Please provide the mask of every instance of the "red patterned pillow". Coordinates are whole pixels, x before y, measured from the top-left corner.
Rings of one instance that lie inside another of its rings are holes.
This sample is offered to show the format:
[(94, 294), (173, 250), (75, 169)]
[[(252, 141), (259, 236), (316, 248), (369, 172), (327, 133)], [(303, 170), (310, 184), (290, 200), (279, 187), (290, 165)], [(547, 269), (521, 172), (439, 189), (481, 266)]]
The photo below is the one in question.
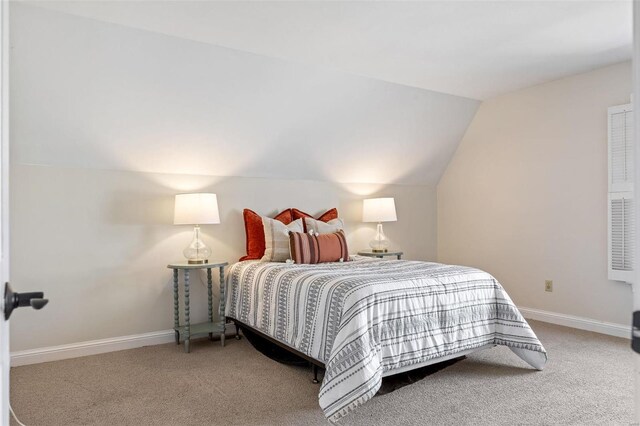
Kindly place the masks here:
[[(246, 242), (246, 248), (247, 254), (239, 259), (240, 261), (247, 260), (259, 260), (264, 256), (265, 248), (265, 237), (263, 223), (261, 216), (249, 209), (244, 209), (243, 214), (245, 224)], [(292, 213), (291, 209), (286, 209), (273, 218), (287, 225), (293, 221)]]
[[(316, 219), (325, 222), (338, 218), (338, 212), (337, 208), (333, 208), (328, 210), (320, 216)], [(302, 211), (295, 208), (291, 209), (293, 220), (307, 217), (313, 219), (313, 216), (307, 213)], [(303, 220), (304, 227), (304, 231), (307, 232), (306, 225), (305, 221)]]
[(290, 232), (289, 235), (291, 258), (297, 264), (313, 264), (329, 262), (348, 261), (348, 251), (346, 239), (343, 230), (332, 234), (326, 234), (314, 235), (306, 233)]

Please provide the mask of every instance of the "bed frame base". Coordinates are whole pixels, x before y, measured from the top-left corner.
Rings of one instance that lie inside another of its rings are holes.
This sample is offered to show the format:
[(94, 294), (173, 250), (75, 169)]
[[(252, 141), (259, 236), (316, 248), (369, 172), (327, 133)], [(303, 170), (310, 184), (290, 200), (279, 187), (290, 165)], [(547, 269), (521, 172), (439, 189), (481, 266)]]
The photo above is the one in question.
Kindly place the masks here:
[[(254, 333), (274, 344), (304, 359), (310, 363), (312, 367), (313, 376), (312, 383), (316, 384), (320, 383), (318, 379), (318, 375), (319, 369), (325, 369), (325, 364), (295, 349), (236, 319), (227, 317), (227, 321), (233, 322), (236, 328), (236, 340), (241, 338), (239, 333), (240, 327), (245, 327), (249, 329)], [(426, 361), (391, 370), (385, 371), (382, 376), (385, 377), (405, 372), (463, 356), (482, 350), (497, 346), (491, 343), (478, 347), (457, 352), (446, 356), (430, 359)]]
[[(236, 340), (240, 340), (241, 338), (240, 332), (240, 328), (238, 322), (232, 320), (234, 323), (236, 330), (235, 338)], [(226, 318), (227, 323), (229, 320), (229, 318)]]
[(313, 375), (312, 383), (316, 384), (320, 383), (318, 379), (318, 375), (319, 369), (325, 369), (325, 364), (303, 353), (298, 351), (266, 334), (244, 323), (233, 318), (227, 317), (227, 321), (233, 322), (236, 328), (236, 339), (240, 339), (239, 331), (240, 327), (245, 327), (249, 329), (254, 333), (274, 344), (307, 361), (311, 364)]

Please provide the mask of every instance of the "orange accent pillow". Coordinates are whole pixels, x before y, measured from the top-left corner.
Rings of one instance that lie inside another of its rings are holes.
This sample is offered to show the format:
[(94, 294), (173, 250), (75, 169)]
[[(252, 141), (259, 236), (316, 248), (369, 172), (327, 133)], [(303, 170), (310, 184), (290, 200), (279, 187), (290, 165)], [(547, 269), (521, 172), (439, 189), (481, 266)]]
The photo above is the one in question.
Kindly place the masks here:
[[(325, 222), (338, 218), (338, 212), (337, 208), (333, 208), (328, 210), (320, 216), (316, 219)], [(313, 219), (313, 216), (307, 213), (302, 211), (295, 208), (291, 209), (293, 220), (307, 217)], [(306, 223), (303, 219), (304, 231), (307, 232)]]
[(327, 211), (319, 217), (316, 219), (324, 222), (328, 222), (331, 220), (336, 219), (339, 217), (337, 208), (333, 208)]
[[(261, 216), (249, 209), (243, 209), (243, 215), (245, 224), (246, 244), (246, 250), (247, 254), (239, 259), (240, 261), (249, 260), (259, 260), (264, 256), (265, 248), (265, 237), (263, 223)], [(293, 218), (291, 209), (285, 209), (273, 218), (287, 225), (293, 221)]]
[(345, 261), (349, 261), (347, 243), (343, 230), (332, 234), (326, 234), (314, 235), (305, 233), (293, 232), (289, 232), (289, 238), (291, 257), (296, 264), (313, 264), (329, 262)]

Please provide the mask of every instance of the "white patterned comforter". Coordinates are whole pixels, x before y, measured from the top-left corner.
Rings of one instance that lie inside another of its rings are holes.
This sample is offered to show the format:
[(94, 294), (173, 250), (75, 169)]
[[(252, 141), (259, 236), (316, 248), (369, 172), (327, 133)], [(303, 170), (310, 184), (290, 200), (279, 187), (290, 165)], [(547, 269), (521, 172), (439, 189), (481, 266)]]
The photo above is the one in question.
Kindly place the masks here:
[(356, 257), (350, 262), (313, 265), (301, 265), (247, 261), (234, 264), (227, 274), (227, 316), (238, 320), (326, 364), (326, 369), (319, 395), (319, 403), (328, 419), (335, 421), (374, 396), (380, 386), (383, 373), (489, 344), (506, 345), (536, 369), (542, 369), (546, 362), (546, 351), (502, 287), (490, 274), (474, 268), (415, 261), (394, 261)]

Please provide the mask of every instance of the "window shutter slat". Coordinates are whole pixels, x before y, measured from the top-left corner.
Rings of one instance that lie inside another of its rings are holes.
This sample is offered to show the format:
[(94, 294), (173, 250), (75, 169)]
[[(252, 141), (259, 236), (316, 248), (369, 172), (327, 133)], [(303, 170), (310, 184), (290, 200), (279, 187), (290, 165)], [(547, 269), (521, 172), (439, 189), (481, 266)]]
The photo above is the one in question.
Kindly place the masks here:
[(612, 115), (610, 121), (611, 125), (610, 136), (610, 152), (611, 158), (610, 177), (612, 185), (624, 183), (626, 179), (626, 175), (625, 171), (626, 165), (626, 155), (627, 151), (626, 147), (625, 126), (625, 113), (617, 113)]
[(633, 112), (630, 104), (610, 108), (608, 114), (608, 148), (609, 156), (608, 239), (609, 243), (608, 252), (608, 274), (610, 279), (629, 282), (633, 279), (635, 242), (635, 224), (633, 190), (634, 178), (634, 154), (633, 137), (634, 133)]
[(611, 266), (613, 270), (622, 271), (633, 271), (634, 263), (634, 250), (633, 243), (635, 235), (635, 229), (633, 217), (633, 199), (624, 198), (610, 200), (611, 234), (611, 244), (610, 248), (611, 256)]

